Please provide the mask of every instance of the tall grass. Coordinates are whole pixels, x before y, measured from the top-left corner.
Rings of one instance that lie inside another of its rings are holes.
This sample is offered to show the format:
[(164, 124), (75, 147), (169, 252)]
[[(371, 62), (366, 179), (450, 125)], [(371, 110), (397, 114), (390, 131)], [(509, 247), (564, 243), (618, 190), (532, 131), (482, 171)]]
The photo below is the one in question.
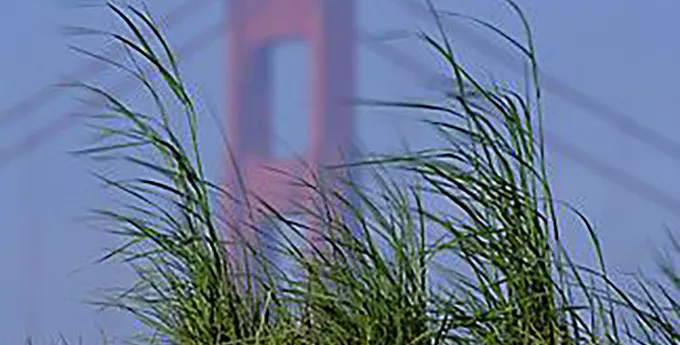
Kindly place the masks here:
[[(285, 271), (246, 242), (227, 243), (224, 233), (257, 225), (231, 223), (221, 201), (242, 203), (236, 193), (206, 179), (201, 159), (197, 108), (180, 75), (177, 58), (149, 14), (130, 7), (109, 6), (129, 31), (130, 37), (115, 33), (103, 33), (129, 52), (129, 65), (81, 50), (134, 76), (155, 108), (146, 112), (133, 109), (107, 89), (87, 84), (76, 85), (105, 99), (107, 111), (92, 117), (92, 125), (101, 134), (100, 145), (80, 152), (130, 165), (143, 172), (127, 178), (95, 174), (106, 185), (128, 199), (122, 207), (93, 211), (125, 243), (101, 260), (122, 260), (134, 270), (138, 280), (101, 304), (129, 312), (149, 328), (136, 339), (143, 343), (199, 344), (573, 344), (678, 344), (678, 303), (666, 289), (663, 303), (642, 283), (643, 295), (637, 298), (613, 284), (606, 270), (595, 231), (580, 212), (554, 201), (547, 173), (542, 130), (541, 89), (528, 22), (516, 4), (508, 2), (526, 28), (526, 44), (490, 24), (473, 18), (472, 22), (499, 35), (524, 57), (532, 72), (526, 81), (531, 87), (525, 93), (479, 80), (464, 67), (441, 22), (442, 16), (431, 6), (439, 31), (436, 35), (421, 33), (422, 40), (446, 63), (450, 85), (442, 102), (370, 102), (377, 106), (402, 107), (439, 114), (439, 120), (425, 120), (446, 142), (447, 146), (389, 157), (377, 156), (330, 169), (362, 172), (373, 180), (293, 181), (317, 196), (318, 208), (299, 208), (304, 220), (294, 220), (263, 200), (250, 208), (276, 220), (276, 253), (294, 264), (300, 275)], [(561, 243), (556, 208), (567, 207), (581, 218), (599, 258), (600, 266), (591, 269), (574, 263)], [(321, 235), (326, 247), (311, 255), (295, 244), (311, 230)], [(177, 134), (178, 112), (188, 132), (188, 139)], [(238, 261), (228, 254), (237, 251), (245, 255)]]

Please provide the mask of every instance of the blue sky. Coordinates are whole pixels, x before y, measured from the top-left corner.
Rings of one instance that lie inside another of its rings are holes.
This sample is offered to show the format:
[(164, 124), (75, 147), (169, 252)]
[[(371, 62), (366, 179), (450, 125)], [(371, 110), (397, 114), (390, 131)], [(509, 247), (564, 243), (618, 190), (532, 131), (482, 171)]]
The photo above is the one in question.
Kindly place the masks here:
[[(609, 108), (604, 108), (586, 100), (549, 82), (544, 111), (548, 130), (593, 157), (589, 160), (559, 145), (554, 136), (547, 138), (556, 195), (586, 212), (600, 234), (610, 266), (622, 271), (653, 267), (654, 248), (665, 243), (666, 226), (677, 232), (679, 212), (672, 212), (673, 205), (680, 205), (679, 156), (673, 156), (680, 119), (677, 115), (680, 45), (673, 40), (680, 27), (676, 17), (680, 3), (674, 0), (624, 1), (535, 1), (518, 1), (531, 21), (542, 71)], [(66, 37), (56, 29), (62, 24), (114, 28), (115, 18), (103, 9), (73, 9), (66, 6), (74, 1), (9, 0), (0, 5), (0, 232), (0, 344), (17, 344), (27, 331), (43, 342), (61, 332), (73, 340), (82, 335), (86, 343), (98, 337), (98, 326), (112, 334), (127, 334), (136, 326), (127, 318), (115, 313), (98, 314), (82, 303), (97, 288), (110, 286), (130, 278), (117, 266), (88, 266), (111, 240), (75, 220), (89, 208), (114, 202), (88, 175), (89, 163), (66, 154), (88, 143), (89, 133), (76, 123), (55, 135), (39, 135), (44, 141), (9, 160), (6, 151), (32, 134), (43, 130), (79, 106), (72, 93), (61, 93), (40, 109), (16, 111), (13, 118), (4, 121), (10, 107), (68, 75), (88, 61), (68, 50), (67, 45), (74, 43), (96, 50), (104, 47), (99, 39)], [(228, 2), (213, 0), (194, 1), (190, 8), (181, 0), (146, 1), (156, 17), (182, 7), (187, 17), (164, 30), (176, 50), (199, 35), (214, 37), (182, 63), (183, 73), (204, 112), (214, 111), (224, 118), (226, 37), (223, 31)], [(429, 95), (412, 75), (359, 41), (357, 96), (396, 99)], [(433, 143), (432, 134), (406, 114), (363, 108), (357, 110), (357, 138), (368, 150), (382, 152), (396, 149), (403, 135), (416, 147)], [(430, 21), (397, 4), (408, 0), (358, 0), (358, 26), (361, 36), (416, 29), (435, 30)], [(452, 38), (473, 70), (491, 74), (495, 79), (517, 78), (520, 66), (475, 49), (480, 43), (467, 31), (452, 25)], [(517, 36), (522, 33), (518, 20), (500, 0), (435, 0), (440, 8), (472, 15), (497, 23)], [(282, 139), (294, 148), (306, 143), (297, 129), (305, 126), (299, 122), (307, 97), (293, 87), (282, 90), (281, 99)], [(213, 123), (207, 116), (201, 126), (209, 171), (216, 177), (220, 176), (221, 141)], [(432, 54), (421, 42), (409, 40), (388, 43), (426, 66), (437, 66)], [(585, 233), (572, 217), (564, 219), (567, 239), (579, 258), (587, 260)], [(282, 75), (304, 75), (299, 48), (282, 49), (279, 64), (291, 67)], [(90, 80), (109, 85), (120, 79), (119, 73), (108, 71)], [(593, 172), (593, 164), (605, 164), (622, 172)], [(628, 125), (620, 116), (631, 119), (640, 125)]]

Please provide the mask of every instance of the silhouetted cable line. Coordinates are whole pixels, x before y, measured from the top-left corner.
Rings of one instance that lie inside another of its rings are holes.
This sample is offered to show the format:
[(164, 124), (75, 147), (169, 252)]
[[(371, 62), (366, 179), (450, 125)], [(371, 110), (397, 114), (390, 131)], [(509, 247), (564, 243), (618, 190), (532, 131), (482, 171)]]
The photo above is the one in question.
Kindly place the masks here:
[[(40, 146), (72, 126), (76, 123), (76, 117), (65, 114), (58, 117), (47, 125), (39, 130), (32, 133), (13, 146), (0, 151), (0, 166), (6, 165), (23, 154)], [(209, 44), (217, 40), (224, 32), (224, 27), (223, 23), (218, 23), (194, 38), (179, 48), (178, 52), (179, 58), (187, 58), (194, 55)], [(136, 79), (131, 76), (127, 76), (127, 78), (116, 84), (112, 89), (121, 93), (128, 93), (134, 90), (135, 83)]]
[[(50, 103), (58, 96), (58, 91), (53, 88), (45, 87), (0, 112), (0, 129), (4, 129), (12, 122), (18, 121), (26, 118)], [(169, 12), (160, 20), (161, 24), (165, 25), (169, 28), (179, 24), (204, 5), (215, 0), (189, 0)], [(99, 75), (111, 66), (99, 61), (91, 61), (78, 68), (69, 75), (69, 79), (81, 80)], [(116, 58), (123, 52), (111, 52), (112, 58)]]
[(391, 46), (386, 42), (390, 40), (384, 38), (405, 38), (406, 35), (396, 33), (385, 35), (373, 34), (359, 30), (359, 41), (366, 44), (366, 46), (376, 54), (386, 57), (391, 61), (400, 66), (405, 67), (406, 71), (414, 77), (420, 80), (421, 84), (430, 87), (434, 84), (439, 85), (443, 87), (451, 85), (450, 81), (442, 75), (438, 75), (436, 72), (427, 70), (423, 68), (423, 63), (416, 60), (412, 57)]
[[(634, 119), (630, 116), (622, 113), (568, 84), (540, 70), (540, 80), (543, 88), (554, 93), (565, 100), (587, 111), (602, 121), (612, 126), (618, 130), (659, 151), (668, 157), (675, 160), (680, 161), (680, 142), (674, 140), (660, 132)], [(455, 31), (475, 49), (494, 59), (516, 73), (519, 60), (513, 56), (508, 54), (473, 31), (463, 25), (458, 25), (453, 21), (448, 21), (447, 25), (455, 26)], [(429, 10), (411, 0), (397, 0), (398, 4), (406, 7), (410, 13), (416, 13), (423, 17), (432, 15)]]
[(566, 156), (605, 179), (619, 185), (630, 192), (655, 204), (669, 211), (675, 216), (680, 218), (680, 200), (671, 194), (628, 173), (605, 163), (586, 151), (577, 147), (554, 133), (547, 132), (547, 137), (551, 145), (547, 145), (548, 149), (557, 150)]
[(432, 71), (428, 71), (422, 68), (422, 63), (417, 61), (410, 56), (401, 52), (397, 49), (390, 46), (387, 42), (391, 40), (396, 40), (405, 38), (409, 36), (401, 32), (393, 32), (385, 34), (373, 34), (358, 29), (359, 42), (366, 43), (368, 48), (378, 55), (388, 56), (392, 61), (403, 67), (406, 67), (406, 71), (422, 81), (420, 82), (430, 87), (434, 83), (438, 85), (450, 85), (445, 77)]

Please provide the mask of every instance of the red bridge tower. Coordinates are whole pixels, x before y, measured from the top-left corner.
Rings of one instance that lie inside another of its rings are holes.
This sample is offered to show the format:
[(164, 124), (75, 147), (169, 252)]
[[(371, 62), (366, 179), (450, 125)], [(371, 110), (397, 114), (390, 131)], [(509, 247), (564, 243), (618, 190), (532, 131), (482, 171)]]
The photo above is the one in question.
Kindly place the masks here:
[[(283, 171), (293, 176), (307, 178), (318, 172), (321, 165), (340, 163), (342, 151), (347, 152), (353, 132), (352, 110), (349, 101), (354, 95), (354, 0), (231, 0), (228, 22), (228, 138), (230, 147), (234, 155), (234, 161), (229, 163), (228, 186), (232, 192), (239, 190), (233, 163), (237, 166), (248, 193), (262, 198), (283, 213), (293, 211), (294, 204), (290, 201), (310, 201), (311, 193), (300, 187), (292, 186), (284, 175), (273, 170)], [(271, 140), (272, 133), (269, 59), (272, 48), (287, 39), (301, 39), (307, 43), (311, 57), (311, 96), (309, 127), (309, 147), (301, 154), (306, 163), (306, 167), (296, 159), (273, 159)], [(252, 216), (256, 223), (263, 215), (248, 215), (244, 206), (231, 205), (228, 210), (238, 223)], [(251, 244), (262, 247), (261, 239), (246, 225), (237, 228)]]

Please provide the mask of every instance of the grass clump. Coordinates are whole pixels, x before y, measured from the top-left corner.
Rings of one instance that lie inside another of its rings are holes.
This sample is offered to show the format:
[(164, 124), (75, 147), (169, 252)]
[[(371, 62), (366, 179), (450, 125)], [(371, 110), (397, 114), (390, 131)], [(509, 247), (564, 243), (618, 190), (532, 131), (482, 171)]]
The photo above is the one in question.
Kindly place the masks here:
[[(527, 81), (533, 88), (523, 94), (495, 84), (488, 85), (475, 78), (458, 59), (435, 10), (440, 38), (424, 33), (420, 35), (447, 65), (450, 86), (442, 103), (373, 102), (382, 106), (403, 107), (440, 114), (440, 120), (426, 119), (448, 145), (391, 157), (377, 157), (333, 169), (366, 171), (374, 179), (364, 184), (348, 178), (340, 180), (343, 188), (330, 188), (322, 181), (296, 181), (318, 196), (319, 209), (300, 208), (305, 220), (296, 222), (265, 201), (248, 206), (277, 220), (281, 235), (274, 245), (279, 254), (294, 262), (301, 275), (279, 270), (275, 262), (247, 244), (225, 243), (223, 233), (254, 224), (232, 224), (221, 211), (220, 199), (238, 203), (237, 194), (205, 178), (200, 152), (196, 108), (179, 73), (177, 59), (150, 16), (132, 7), (109, 6), (129, 30), (131, 37), (105, 32), (128, 52), (132, 67), (85, 51), (118, 67), (138, 80), (155, 109), (146, 112), (136, 110), (103, 88), (85, 84), (76, 85), (106, 100), (106, 112), (92, 117), (102, 144), (81, 152), (129, 164), (144, 172), (123, 180), (98, 174), (102, 182), (130, 199), (120, 208), (95, 211), (125, 243), (107, 255), (104, 260), (117, 258), (130, 265), (138, 281), (102, 303), (129, 312), (149, 328), (138, 340), (144, 343), (197, 344), (449, 344), (674, 344), (678, 342), (677, 303), (667, 292), (667, 307), (656, 304), (649, 290), (639, 299), (616, 287), (608, 277), (594, 232), (583, 215), (577, 213), (595, 244), (601, 265), (595, 269), (573, 264), (562, 244), (546, 167), (541, 120), (541, 98), (535, 54), (528, 25), (519, 8), (510, 2), (527, 29), (528, 43), (523, 44), (487, 22), (473, 21), (497, 33), (522, 54), (533, 72)], [(325, 247), (308, 256), (290, 237), (303, 237), (310, 230), (322, 236)], [(188, 130), (188, 139), (177, 134), (179, 119)], [(236, 250), (244, 254), (240, 261), (228, 255)], [(161, 81), (158, 86), (144, 66)], [(392, 173), (396, 170), (403, 174), (401, 180)]]

